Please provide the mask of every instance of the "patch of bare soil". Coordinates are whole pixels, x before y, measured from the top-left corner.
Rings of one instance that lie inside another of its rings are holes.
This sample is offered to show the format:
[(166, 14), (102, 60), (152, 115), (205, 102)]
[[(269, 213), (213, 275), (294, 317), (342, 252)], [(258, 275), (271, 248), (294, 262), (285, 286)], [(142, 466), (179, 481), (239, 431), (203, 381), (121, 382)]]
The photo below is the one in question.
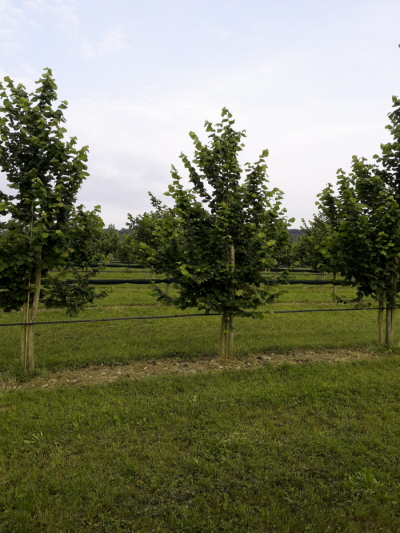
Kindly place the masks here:
[(53, 389), (62, 386), (72, 387), (78, 385), (90, 385), (111, 383), (121, 378), (136, 379), (142, 379), (150, 376), (169, 375), (190, 375), (208, 372), (217, 372), (227, 369), (237, 370), (258, 368), (268, 365), (277, 365), (286, 363), (297, 364), (312, 362), (325, 362), (334, 363), (339, 362), (381, 358), (382, 355), (358, 351), (342, 350), (319, 352), (307, 351), (288, 354), (275, 354), (275, 353), (251, 355), (230, 360), (223, 360), (212, 358), (206, 358), (196, 361), (177, 361), (173, 359), (153, 360), (117, 366), (91, 366), (79, 369), (65, 369), (54, 372), (47, 372), (35, 377), (28, 382), (20, 383), (15, 380), (3, 381), (0, 376), (0, 390)]

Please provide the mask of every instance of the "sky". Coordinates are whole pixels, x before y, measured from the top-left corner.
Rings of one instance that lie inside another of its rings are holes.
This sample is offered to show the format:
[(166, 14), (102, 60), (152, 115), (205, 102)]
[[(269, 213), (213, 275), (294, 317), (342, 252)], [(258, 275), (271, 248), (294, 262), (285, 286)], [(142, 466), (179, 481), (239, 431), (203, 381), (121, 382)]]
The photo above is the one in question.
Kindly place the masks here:
[[(316, 212), (316, 197), (328, 183), (335, 183), (338, 168), (350, 171), (352, 155), (370, 159), (390, 137), (385, 127), (392, 104), (392, 95), (400, 96), (400, 1), (394, 0), (141, 0), (0, 0), (0, 79), (9, 76), (32, 92), (45, 67), (51, 68), (58, 87), (58, 98), (69, 102), (65, 112), (67, 137), (77, 136), (78, 146), (89, 145), (88, 177), (79, 192), (78, 201), (89, 209), (101, 204), (101, 215), (106, 225), (125, 227), (128, 212), (135, 216), (151, 209), (148, 191), (171, 206), (171, 199), (162, 195), (171, 183), (170, 168), (174, 164), (187, 184), (187, 176), (178, 156), (183, 152), (191, 159), (195, 150), (188, 132), (193, 131), (206, 143), (205, 121), (220, 122), (222, 107), (228, 107), (235, 120), (235, 128), (247, 131), (241, 162), (255, 162), (266, 147), (269, 151), (268, 164), (269, 187), (282, 189), (288, 217), (295, 217), (294, 227), (300, 227), (301, 219), (310, 220)], [(0, 190), (7, 191), (5, 174), (0, 174)]]

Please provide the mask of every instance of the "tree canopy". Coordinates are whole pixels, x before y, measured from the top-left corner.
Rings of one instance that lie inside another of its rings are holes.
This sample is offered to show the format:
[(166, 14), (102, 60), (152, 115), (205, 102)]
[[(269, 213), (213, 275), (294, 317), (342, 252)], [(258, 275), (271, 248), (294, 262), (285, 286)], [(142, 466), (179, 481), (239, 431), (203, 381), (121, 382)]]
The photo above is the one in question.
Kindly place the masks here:
[(256, 309), (277, 296), (276, 280), (266, 279), (264, 272), (277, 264), (276, 257), (289, 243), (288, 224), (281, 206), (282, 193), (277, 189), (268, 190), (265, 159), (269, 153), (265, 149), (256, 163), (244, 165), (244, 175), (237, 156), (244, 146), (242, 142), (245, 132), (233, 130), (234, 121), (228, 109), (222, 109), (222, 122), (213, 126), (208, 120), (204, 125), (209, 135), (209, 144), (203, 144), (195, 133), (190, 132), (195, 148), (193, 162), (184, 153), (180, 156), (184, 166), (188, 170), (191, 189), (185, 189), (176, 168), (172, 167), (172, 182), (166, 194), (172, 197), (175, 203), (169, 214), (161, 219), (154, 232), (155, 246), (144, 248), (157, 271), (171, 274), (180, 290), (172, 298), (161, 294), (162, 299), (183, 309), (195, 307), (208, 313), (212, 312), (222, 314), (221, 355), (231, 354), (233, 347), (233, 316), (260, 316)]

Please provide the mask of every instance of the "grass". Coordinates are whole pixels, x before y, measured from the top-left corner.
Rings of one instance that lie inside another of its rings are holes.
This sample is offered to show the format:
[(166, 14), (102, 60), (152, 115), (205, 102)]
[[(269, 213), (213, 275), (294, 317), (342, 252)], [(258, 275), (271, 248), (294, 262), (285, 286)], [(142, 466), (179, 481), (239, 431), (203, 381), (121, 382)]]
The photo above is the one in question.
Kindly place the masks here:
[[(219, 317), (199, 317), (177, 318), (165, 320), (141, 320), (98, 323), (82, 323), (37, 326), (35, 336), (38, 370), (44, 368), (56, 370), (65, 367), (80, 367), (92, 364), (123, 364), (133, 361), (175, 357), (186, 359), (217, 355), (218, 349), (220, 321)], [(295, 350), (322, 350), (340, 348), (354, 348), (369, 349), (376, 346), (377, 336), (376, 311), (355, 311), (349, 312), (282, 314), (266, 314), (263, 321), (243, 318), (236, 319), (236, 352), (238, 356), (250, 353), (287, 352)], [(97, 301), (80, 314), (79, 319), (115, 318), (193, 313), (198, 313), (196, 309), (183, 311), (158, 304), (151, 286), (126, 284), (112, 287), (107, 298)], [(276, 303), (264, 308), (265, 311), (292, 311), (302, 309), (343, 309), (343, 305), (332, 303), (331, 286), (307, 286), (297, 285), (288, 287)], [(0, 328), (1, 339), (0, 370), (4, 377), (19, 375), (19, 327)], [(51, 321), (68, 320), (63, 310), (48, 310), (42, 309), (39, 313), (38, 321)], [(1, 313), (1, 323), (19, 322), (21, 318), (19, 313)], [(355, 289), (341, 288), (337, 293), (344, 298), (354, 298)]]
[(400, 531), (400, 464), (398, 458), (400, 435), (398, 428), (400, 391), (400, 359), (385, 358), (380, 361), (329, 365), (315, 364), (185, 377), (165, 377), (133, 382), (124, 380), (109, 386), (41, 391), (11, 392), (1, 395), (0, 426), (0, 523), (2, 532), (128, 532), (181, 531), (204, 533), (218, 531), (241, 532), (391, 532)]
[[(166, 357), (190, 358), (217, 355), (220, 323), (219, 316), (179, 318), (160, 320), (139, 320), (98, 323), (82, 323), (36, 326), (36, 345), (38, 368), (59, 369), (65, 367), (77, 367), (92, 364), (112, 364)], [(236, 353), (240, 356), (248, 353), (285, 352), (296, 350), (320, 350), (357, 347), (367, 349), (376, 345), (377, 328), (376, 323), (376, 311), (356, 311), (348, 312), (281, 314), (267, 314), (262, 321), (238, 317), (236, 321)], [(140, 316), (154, 316), (184, 313), (178, 310), (157, 305), (90, 308), (79, 316), (83, 319)], [(19, 327), (1, 328), (2, 342), (0, 362), (0, 371), (13, 374), (19, 367)], [(320, 307), (310, 303), (282, 304), (271, 305), (272, 310), (294, 310)], [(39, 321), (65, 320), (65, 313), (60, 310), (40, 312)], [(15, 321), (18, 315), (6, 315), (3, 319)], [(338, 307), (328, 303), (331, 308)]]
[[(108, 386), (64, 387), (52, 390), (0, 391), (0, 532), (5, 533), (69, 533), (226, 532), (333, 533), (400, 532), (400, 429), (400, 356), (383, 354), (380, 360), (335, 364), (313, 363), (182, 377), (166, 376), (135, 381), (124, 378)], [(37, 372), (97, 364), (112, 364), (169, 357), (194, 359), (218, 353), (219, 317), (173, 318), (175, 319), (44, 326), (36, 327)], [(263, 320), (236, 319), (236, 348), (238, 354), (346, 348), (377, 349), (376, 311), (323, 313), (267, 314)], [(149, 286), (123, 285), (115, 287), (108, 297), (88, 307), (79, 318), (99, 318), (177, 314), (182, 312), (158, 305)], [(331, 286), (291, 286), (270, 309), (283, 310), (343, 308), (331, 300)], [(1, 340), (0, 367), (3, 379), (19, 374), (19, 327), (0, 328)], [(65, 320), (63, 310), (40, 310), (40, 321)], [(19, 314), (1, 314), (1, 323), (20, 321)], [(339, 288), (338, 295), (351, 299), (354, 289)]]

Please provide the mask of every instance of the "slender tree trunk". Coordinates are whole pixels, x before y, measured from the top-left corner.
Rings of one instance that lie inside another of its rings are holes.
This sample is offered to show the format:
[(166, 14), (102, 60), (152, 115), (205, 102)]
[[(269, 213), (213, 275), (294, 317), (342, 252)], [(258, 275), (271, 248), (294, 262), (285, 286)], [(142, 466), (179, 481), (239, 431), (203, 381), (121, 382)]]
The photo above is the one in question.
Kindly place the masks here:
[(391, 295), (387, 302), (386, 315), (386, 344), (391, 345), (393, 341), (394, 331), (394, 322), (395, 314), (396, 298), (398, 278), (397, 269), (392, 272), (391, 277)]
[(219, 356), (221, 359), (225, 359), (226, 357), (227, 341), (226, 333), (227, 331), (228, 319), (227, 315), (222, 315), (221, 320), (220, 341), (220, 351)]
[[(231, 313), (227, 313), (222, 316), (221, 321), (220, 346), (220, 358), (224, 359), (232, 357), (234, 352), (234, 315)], [(235, 250), (233, 245), (230, 245), (228, 252), (228, 259), (230, 271), (234, 273), (235, 267)], [(235, 290), (233, 287), (232, 292), (232, 301), (235, 296)]]
[(234, 351), (234, 314), (227, 314), (222, 316), (221, 320), (220, 343), (220, 352), (219, 357), (222, 359), (227, 359), (232, 358)]
[(34, 324), (36, 320), (40, 297), (41, 287), (41, 253), (39, 252), (36, 258), (34, 277), (35, 290), (32, 301), (31, 298), (31, 289), (29, 286), (27, 301), (23, 306), (23, 321), (29, 325), (22, 326), (21, 337), (21, 358), (22, 368), (26, 371), (33, 371), (35, 367), (34, 346)]
[[(29, 326), (25, 325), (21, 327), (21, 365), (23, 370), (27, 371), (27, 351), (29, 331)], [(28, 292), (28, 301), (23, 304), (22, 311), (22, 322), (26, 324), (29, 322), (29, 310), (30, 304), (29, 299), (30, 295)]]
[(387, 303), (386, 312), (386, 336), (385, 341), (387, 345), (391, 345), (392, 333), (392, 323), (391, 321), (392, 317), (391, 310), (389, 302)]
[[(333, 286), (333, 296), (336, 297), (336, 291), (337, 287), (335, 283)], [(333, 281), (336, 282), (337, 280), (337, 272), (334, 272), (333, 275)]]
[[(226, 346), (227, 344), (226, 354), (228, 358), (233, 357), (234, 349), (234, 316), (231, 312), (228, 316), (228, 320), (227, 327), (228, 325), (227, 336), (227, 341)], [(230, 267), (230, 271), (233, 273), (235, 270), (235, 250), (234, 245), (230, 245), (229, 250), (229, 254), (228, 258)], [(235, 298), (235, 289), (233, 286), (232, 291), (232, 300), (236, 299)]]
[(394, 339), (395, 325), (395, 312), (396, 314), (395, 302), (391, 310), (391, 331), (390, 344), (392, 344)]
[(392, 331), (391, 344), (393, 341), (395, 326), (395, 319), (396, 309), (397, 299), (396, 297), (398, 289), (398, 269), (397, 265), (398, 261), (396, 259), (396, 270), (393, 274), (393, 284), (392, 288), (393, 292), (393, 297), (391, 314), (392, 314), (391, 320), (392, 326)]
[(379, 300), (378, 320), (379, 340), (379, 344), (384, 344), (385, 340), (384, 316), (384, 314), (385, 303), (383, 300)]
[(234, 315), (230, 314), (228, 318), (228, 327), (227, 336), (228, 334), (227, 343), (227, 354), (226, 354), (228, 358), (232, 358), (234, 353)]
[[(29, 325), (21, 326), (21, 365), (23, 370), (26, 371), (28, 368), (28, 355), (29, 333)], [(27, 297), (26, 301), (23, 305), (22, 310), (22, 319), (23, 323), (28, 324), (29, 322), (29, 313), (31, 302), (31, 280), (32, 272), (29, 273), (28, 286)], [(31, 208), (30, 232), (30, 236), (32, 239), (33, 231), (34, 216), (33, 211), (33, 202)]]

